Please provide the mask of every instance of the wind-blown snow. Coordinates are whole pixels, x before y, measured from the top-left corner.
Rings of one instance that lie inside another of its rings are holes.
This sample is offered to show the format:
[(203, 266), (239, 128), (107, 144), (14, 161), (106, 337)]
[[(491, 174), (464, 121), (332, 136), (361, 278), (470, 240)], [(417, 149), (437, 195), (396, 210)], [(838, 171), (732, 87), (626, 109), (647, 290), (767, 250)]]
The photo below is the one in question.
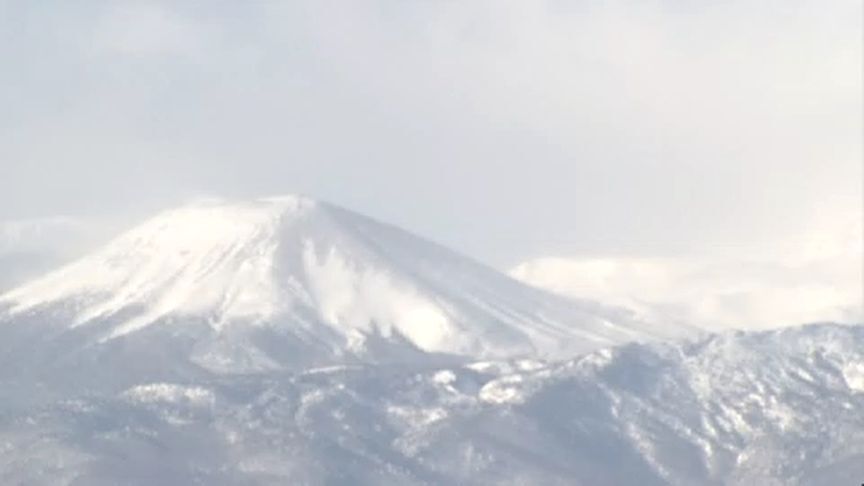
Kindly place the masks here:
[[(361, 333), (379, 332), (386, 338), (390, 338), (395, 330), (426, 352), (446, 349), (449, 342), (460, 339), (459, 329), (452, 325), (443, 308), (426, 299), (412, 288), (398, 285), (387, 273), (368, 269), (364, 271), (357, 269), (333, 247), (320, 261), (313, 243), (308, 241), (303, 253), (304, 265), (313, 297), (319, 309), (319, 314), (322, 319), (337, 326), (346, 326)], [(457, 343), (455, 348), (464, 348), (470, 343)]]

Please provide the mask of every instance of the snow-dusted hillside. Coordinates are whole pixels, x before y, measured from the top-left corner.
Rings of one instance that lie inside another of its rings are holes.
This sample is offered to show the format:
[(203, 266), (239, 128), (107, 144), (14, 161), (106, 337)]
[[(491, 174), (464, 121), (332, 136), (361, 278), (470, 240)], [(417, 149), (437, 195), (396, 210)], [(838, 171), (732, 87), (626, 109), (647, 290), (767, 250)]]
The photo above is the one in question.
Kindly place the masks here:
[[(643, 323), (626, 311), (589, 302), (575, 302), (536, 290), (439, 246), (347, 210), (301, 197), (292, 196), (241, 202), (206, 201), (165, 212), (125, 234), (89, 256), (0, 297), (0, 350), (6, 350), (0, 361), (22, 361), (8, 358), (26, 350), (25, 362), (40, 354), (32, 349), (46, 349), (43, 357), (61, 368), (84, 361), (107, 361), (134, 356), (155, 366), (166, 366), (166, 357), (153, 358), (154, 350), (172, 349), (172, 364), (234, 373), (358, 362), (408, 361), (436, 355), (483, 357), (541, 356), (562, 357), (618, 343), (681, 335), (682, 328)], [(70, 357), (62, 365), (56, 358), (55, 347)]]
[(606, 485), (824, 485), (859, 484), (864, 476), (864, 327), (814, 325), (774, 332), (715, 336), (687, 344), (632, 344), (557, 363), (527, 360), (409, 368), (367, 365), (226, 377), (141, 383), (115, 393), (84, 391), (41, 407), (11, 411), (6, 399), (0, 417), (0, 484), (255, 485), (300, 484), (354, 485), (411, 484)]

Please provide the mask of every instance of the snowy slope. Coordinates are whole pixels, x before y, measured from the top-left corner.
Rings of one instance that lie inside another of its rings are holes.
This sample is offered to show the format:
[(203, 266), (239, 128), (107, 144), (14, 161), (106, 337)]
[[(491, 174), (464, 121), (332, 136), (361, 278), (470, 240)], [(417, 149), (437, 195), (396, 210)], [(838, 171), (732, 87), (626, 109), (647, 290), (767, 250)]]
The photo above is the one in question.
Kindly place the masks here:
[(575, 302), (533, 289), (435, 244), (344, 209), (302, 197), (290, 196), (249, 201), (204, 201), (160, 214), (89, 256), (0, 297), (0, 339), (11, 348), (7, 356), (27, 343), (42, 347), (49, 337), (68, 354), (70, 349), (87, 350), (85, 359), (107, 361), (112, 353), (153, 361), (153, 350), (180, 347), (173, 353), (204, 369), (217, 372), (241, 372), (342, 363), (348, 361), (403, 361), (430, 354), (480, 357), (541, 356), (567, 356), (613, 344), (682, 335), (682, 328), (641, 322), (626, 311), (587, 302)]
[(0, 390), (0, 480), (1, 484), (254, 485), (288, 484), (367, 485), (457, 484), (560, 485), (799, 485), (860, 484), (864, 473), (864, 328), (825, 324), (764, 333), (741, 333), (710, 337), (686, 344), (629, 344), (558, 363), (535, 360), (489, 361), (449, 366), (405, 368), (371, 365), (214, 378), (202, 381), (143, 382), (116, 393), (84, 391), (42, 407), (13, 411)]

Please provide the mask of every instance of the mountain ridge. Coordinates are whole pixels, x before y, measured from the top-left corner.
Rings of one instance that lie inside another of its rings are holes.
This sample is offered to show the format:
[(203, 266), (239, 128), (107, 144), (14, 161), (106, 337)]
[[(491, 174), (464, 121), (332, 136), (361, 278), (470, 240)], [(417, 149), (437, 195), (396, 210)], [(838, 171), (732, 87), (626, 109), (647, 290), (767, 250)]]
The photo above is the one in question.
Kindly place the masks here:
[(634, 480), (647, 485), (796, 485), (853, 484), (864, 472), (864, 425), (860, 411), (864, 404), (864, 327), (823, 323), (766, 332), (731, 332), (680, 343), (632, 343), (557, 362), (534, 360), (479, 361), (412, 368), (375, 365), (344, 366), (245, 376), (218, 376), (194, 380), (175, 373), (170, 379), (136, 382), (118, 390), (76, 391), (53, 402), (10, 412), (8, 400), (0, 402), (0, 482), (11, 484), (212, 484), (216, 485), (281, 484), (508, 484), (625, 484)]

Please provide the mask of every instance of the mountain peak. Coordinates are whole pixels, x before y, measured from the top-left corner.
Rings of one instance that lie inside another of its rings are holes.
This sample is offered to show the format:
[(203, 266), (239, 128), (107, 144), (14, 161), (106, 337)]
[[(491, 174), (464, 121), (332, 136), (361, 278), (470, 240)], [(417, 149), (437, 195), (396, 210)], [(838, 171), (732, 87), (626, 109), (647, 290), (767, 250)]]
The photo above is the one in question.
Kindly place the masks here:
[(297, 196), (282, 196), (238, 201), (215, 199), (200, 200), (163, 212), (130, 231), (109, 246), (140, 245), (145, 242), (157, 246), (160, 251), (176, 252), (212, 251), (222, 246), (235, 246), (251, 239), (260, 239), (264, 236), (275, 237), (279, 227), (307, 216), (318, 207), (318, 203), (308, 198)]
[(208, 238), (226, 237), (232, 234), (241, 234), (268, 226), (277, 226), (296, 218), (301, 218), (321, 208), (322, 204), (306, 196), (294, 195), (282, 195), (242, 200), (210, 197), (196, 199), (178, 207), (163, 211), (135, 228), (139, 234), (155, 235), (162, 228), (178, 235), (196, 235), (206, 242)]

